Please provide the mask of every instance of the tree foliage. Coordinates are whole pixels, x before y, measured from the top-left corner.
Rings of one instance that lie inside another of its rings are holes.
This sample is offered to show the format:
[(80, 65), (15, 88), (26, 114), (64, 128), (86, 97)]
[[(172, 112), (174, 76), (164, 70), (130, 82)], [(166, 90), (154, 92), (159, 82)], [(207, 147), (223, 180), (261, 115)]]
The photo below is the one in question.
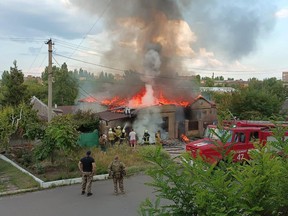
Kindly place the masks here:
[(18, 69), (16, 60), (13, 63), (14, 67), (10, 67), (10, 72), (6, 71), (3, 72), (2, 77), (1, 90), (2, 94), (2, 98), (1, 102), (2, 106), (8, 105), (15, 106), (16, 106), (25, 100), (26, 93), (26, 87), (24, 84), (24, 75), (21, 70)]
[(11, 135), (15, 132), (16, 128), (12, 118), (14, 111), (12, 107), (8, 107), (7, 105), (7, 107), (0, 109), (0, 149), (7, 151), (9, 147), (9, 144)]
[(266, 79), (261, 81), (254, 78), (249, 80), (249, 85), (246, 87), (242, 86), (237, 87), (236, 91), (231, 93), (209, 93), (212, 95), (212, 99), (217, 105), (217, 112), (221, 115), (229, 110), (235, 116), (241, 119), (260, 120), (277, 119), (281, 119), (282, 117), (280, 114), (281, 106), (283, 105), (284, 101), (288, 95), (287, 87), (284, 86), (282, 81), (275, 78)]
[(43, 160), (50, 157), (52, 163), (54, 163), (54, 154), (56, 150), (63, 152), (67, 157), (74, 152), (74, 150), (78, 148), (77, 141), (80, 134), (77, 132), (75, 123), (70, 115), (65, 116), (60, 116), (54, 117), (45, 130), (45, 132), (42, 140), (42, 144), (38, 146), (38, 147), (35, 151), (35, 155), (38, 160)]
[[(222, 161), (217, 165), (210, 165), (203, 161), (201, 157), (193, 160), (193, 165), (191, 165), (191, 157), (187, 154), (180, 156), (181, 164), (161, 156), (159, 150), (154, 154), (145, 155), (146, 160), (156, 165), (147, 172), (154, 180), (149, 185), (155, 189), (157, 199), (153, 203), (149, 198), (143, 202), (139, 211), (140, 215), (162, 215), (217, 216), (258, 216), (287, 215), (288, 211), (287, 192), (288, 184), (286, 180), (288, 175), (287, 157), (281, 157), (273, 152), (269, 151), (271, 147), (269, 142), (265, 147), (256, 144), (256, 149), (250, 153), (252, 160), (247, 163), (241, 164), (232, 162), (232, 160)], [(287, 149), (282, 149), (287, 155)]]
[(73, 115), (73, 118), (77, 126), (76, 126), (78, 131), (83, 132), (91, 132), (99, 128), (99, 119), (98, 115), (90, 110), (85, 111), (79, 110)]
[[(63, 64), (62, 64), (61, 68), (54, 66), (52, 67), (53, 81), (52, 90), (53, 100), (53, 104), (62, 105), (73, 105), (78, 95), (78, 82), (73, 73), (74, 72), (68, 71), (67, 64), (65, 63)], [(48, 81), (48, 69), (46, 66), (44, 73), (42, 73), (42, 78), (47, 89)]]
[(37, 111), (33, 109), (31, 104), (28, 105), (22, 102), (19, 106), (14, 109), (17, 114), (17, 116), (16, 117), (20, 120), (17, 124), (17, 130), (16, 132), (22, 137), (29, 140), (41, 139), (43, 137), (45, 126), (45, 122), (39, 119), (38, 114), (37, 116)]
[(24, 81), (24, 83), (27, 87), (27, 92), (26, 90), (27, 98), (32, 98), (34, 96), (41, 100), (42, 101), (48, 101), (48, 88), (43, 83), (39, 82), (39, 80), (35, 78), (31, 78)]

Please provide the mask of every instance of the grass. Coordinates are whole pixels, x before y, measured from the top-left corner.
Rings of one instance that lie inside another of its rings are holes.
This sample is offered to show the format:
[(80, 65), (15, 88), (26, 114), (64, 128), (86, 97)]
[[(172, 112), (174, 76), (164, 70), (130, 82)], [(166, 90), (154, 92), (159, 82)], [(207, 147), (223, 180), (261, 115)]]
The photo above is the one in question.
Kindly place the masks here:
[[(86, 155), (87, 150), (91, 150), (92, 156), (95, 160), (96, 166), (96, 175), (103, 174), (107, 174), (109, 165), (113, 160), (116, 154), (118, 155), (121, 161), (125, 164), (126, 168), (127, 176), (132, 175), (135, 173), (142, 172), (148, 169), (152, 165), (143, 159), (143, 154), (151, 153), (155, 151), (155, 146), (137, 146), (136, 148), (132, 148), (127, 145), (123, 145), (109, 148), (107, 150), (105, 153), (101, 152), (100, 148), (96, 147), (86, 148), (81, 148), (74, 152), (66, 156), (62, 153), (58, 151), (54, 153), (54, 164), (51, 163), (50, 158), (43, 161), (37, 161), (33, 158), (33, 154), (30, 150), (29, 152), (23, 151), (17, 154), (13, 154), (18, 157), (10, 158), (21, 166), (45, 182), (80, 177), (81, 175), (78, 169), (78, 163), (80, 159)], [(30, 160), (25, 160), (25, 156), (24, 158), (23, 155), (30, 155)], [(13, 179), (9, 177), (11, 182), (13, 182)]]
[[(81, 158), (85, 156), (87, 150), (92, 150), (92, 156), (95, 160), (96, 164), (96, 175), (108, 173), (108, 167), (117, 154), (121, 160), (126, 166), (127, 177), (137, 173), (145, 171), (153, 165), (143, 159), (143, 155), (152, 154), (155, 150), (155, 146), (139, 146), (135, 149), (125, 145), (117, 147), (108, 148), (106, 153), (101, 152), (99, 148), (95, 147), (91, 148), (82, 148), (78, 151), (66, 157), (59, 152), (55, 155), (55, 163), (53, 164), (48, 160), (35, 162), (35, 160), (31, 160), (27, 168), (24, 164), (18, 163), (19, 165), (28, 170), (34, 175), (44, 181), (52, 181), (56, 180), (80, 177), (81, 175), (78, 169), (78, 163)], [(19, 170), (9, 163), (0, 159), (0, 193), (8, 192), (12, 190), (21, 190), (39, 187), (38, 183), (33, 178)], [(163, 156), (168, 155), (168, 153), (164, 152)]]
[(10, 190), (14, 190), (27, 189), (36, 187), (40, 186), (38, 184), (33, 178), (26, 174), (20, 171), (12, 165), (0, 159), (0, 193), (5, 192)]

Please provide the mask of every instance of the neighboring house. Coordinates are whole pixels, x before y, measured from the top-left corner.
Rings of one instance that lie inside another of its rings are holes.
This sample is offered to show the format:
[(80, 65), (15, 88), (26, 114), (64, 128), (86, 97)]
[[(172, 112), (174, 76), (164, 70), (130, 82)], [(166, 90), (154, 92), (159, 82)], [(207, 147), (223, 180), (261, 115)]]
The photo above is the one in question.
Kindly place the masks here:
[[(48, 106), (39, 99), (37, 97), (33, 96), (31, 100), (32, 108), (37, 111), (37, 113), (38, 117), (42, 119), (43, 120), (48, 121)], [(61, 112), (60, 110), (54, 109), (56, 110), (52, 110), (52, 118), (56, 116), (57, 116), (57, 112)]]
[(200, 91), (203, 92), (214, 92), (225, 93), (229, 93), (234, 92), (237, 90), (231, 87), (200, 87)]
[(187, 136), (203, 136), (204, 132), (205, 129), (207, 125), (212, 124), (216, 121), (217, 121), (217, 113), (216, 104), (206, 99), (202, 96), (200, 95), (191, 103), (188, 110), (186, 109), (187, 115), (186, 113), (185, 131)]

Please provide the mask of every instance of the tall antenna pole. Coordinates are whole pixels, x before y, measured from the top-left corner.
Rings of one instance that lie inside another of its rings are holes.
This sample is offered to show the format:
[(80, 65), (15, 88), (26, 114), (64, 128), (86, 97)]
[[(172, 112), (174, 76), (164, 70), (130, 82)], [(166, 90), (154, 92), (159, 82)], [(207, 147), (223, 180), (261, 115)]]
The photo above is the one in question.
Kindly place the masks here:
[(52, 118), (52, 48), (53, 42), (52, 44), (52, 39), (50, 39), (45, 43), (48, 44), (48, 52), (49, 56), (48, 61), (48, 122), (50, 122)]

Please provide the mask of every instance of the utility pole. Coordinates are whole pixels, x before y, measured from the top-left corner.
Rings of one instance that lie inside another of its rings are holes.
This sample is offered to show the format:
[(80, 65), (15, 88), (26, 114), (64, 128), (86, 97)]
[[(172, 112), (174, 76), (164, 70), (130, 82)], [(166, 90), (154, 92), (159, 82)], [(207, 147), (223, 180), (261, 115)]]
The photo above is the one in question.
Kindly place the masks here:
[(48, 52), (49, 56), (48, 61), (48, 122), (50, 122), (52, 118), (52, 48), (53, 42), (52, 44), (52, 39), (50, 39), (45, 43), (48, 44)]

